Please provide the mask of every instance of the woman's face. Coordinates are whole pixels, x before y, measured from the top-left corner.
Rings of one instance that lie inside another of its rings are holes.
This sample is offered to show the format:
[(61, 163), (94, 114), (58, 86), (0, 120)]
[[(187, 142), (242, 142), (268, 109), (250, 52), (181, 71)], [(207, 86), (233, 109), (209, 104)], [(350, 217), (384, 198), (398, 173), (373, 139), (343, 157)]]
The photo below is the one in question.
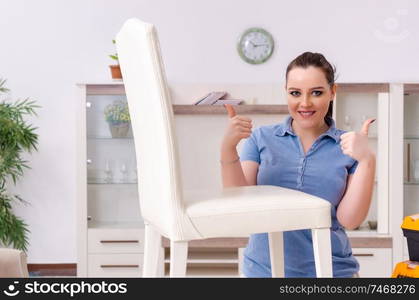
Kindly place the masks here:
[(296, 67), (289, 71), (286, 87), (288, 107), (290, 114), (298, 127), (302, 129), (317, 129), (324, 126), (324, 118), (327, 113), (330, 101), (334, 98), (336, 88), (335, 84), (331, 89), (326, 79), (325, 75), (321, 69), (316, 67), (311, 66), (307, 68)]

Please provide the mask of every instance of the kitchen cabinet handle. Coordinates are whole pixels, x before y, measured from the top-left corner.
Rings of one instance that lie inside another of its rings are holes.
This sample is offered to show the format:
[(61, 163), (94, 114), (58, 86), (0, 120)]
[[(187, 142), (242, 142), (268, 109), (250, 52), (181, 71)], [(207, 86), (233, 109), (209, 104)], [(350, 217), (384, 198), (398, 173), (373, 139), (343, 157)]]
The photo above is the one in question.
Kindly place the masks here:
[(407, 143), (407, 182), (410, 182), (410, 166), (411, 154), (411, 150), (410, 143)]
[(102, 265), (99, 267), (104, 268), (139, 268), (139, 265)]
[(139, 243), (139, 240), (101, 240), (100, 243), (105, 243), (103, 244), (110, 243)]
[(375, 255), (371, 253), (366, 253), (364, 254), (353, 254), (354, 256), (365, 257), (371, 257)]

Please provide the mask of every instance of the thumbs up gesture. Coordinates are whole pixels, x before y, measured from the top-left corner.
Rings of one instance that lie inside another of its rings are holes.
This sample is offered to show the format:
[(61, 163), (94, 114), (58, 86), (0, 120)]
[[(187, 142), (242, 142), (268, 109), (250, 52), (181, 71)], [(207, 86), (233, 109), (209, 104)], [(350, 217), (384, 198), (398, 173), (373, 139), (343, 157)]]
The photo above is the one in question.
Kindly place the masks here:
[(344, 133), (340, 137), (340, 145), (343, 153), (360, 162), (364, 159), (369, 158), (373, 153), (368, 144), (368, 136), (369, 126), (376, 120), (373, 118), (366, 120), (363, 124), (361, 129), (358, 133), (353, 131)]
[(225, 107), (227, 111), (229, 119), (229, 123), (224, 136), (222, 143), (223, 147), (232, 148), (237, 146), (241, 139), (246, 138), (250, 136), (252, 132), (251, 127), (252, 129), (252, 121), (250, 118), (238, 115), (236, 113), (232, 105), (226, 104), (225, 103)]

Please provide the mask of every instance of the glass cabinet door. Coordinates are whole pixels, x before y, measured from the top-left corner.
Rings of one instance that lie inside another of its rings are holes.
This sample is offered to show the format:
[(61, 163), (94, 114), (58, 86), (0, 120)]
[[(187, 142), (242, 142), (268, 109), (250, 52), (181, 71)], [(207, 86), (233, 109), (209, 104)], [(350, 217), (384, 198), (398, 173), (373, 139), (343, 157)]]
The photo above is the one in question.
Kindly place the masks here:
[(419, 213), (419, 85), (409, 84), (411, 85), (405, 85), (404, 102), (404, 159), (403, 163), (404, 191), (404, 216), (407, 216)]
[(353, 235), (364, 235), (385, 234), (389, 233), (388, 182), (388, 123), (389, 95), (389, 88), (388, 84), (355, 84), (339, 84), (334, 105), (334, 117), (337, 128), (347, 131), (360, 131), (364, 121), (370, 118), (376, 118), (376, 121), (370, 125), (368, 137), (370, 146), (374, 151), (376, 155), (376, 170), (373, 194), (371, 205), (367, 216), (364, 222), (360, 227), (353, 231), (347, 231)]
[(87, 192), (88, 228), (105, 227), (143, 227), (140, 214), (137, 185), (137, 174), (134, 142), (127, 109), (126, 97), (123, 93), (119, 94), (96, 91), (95, 93), (89, 92), (88, 85), (86, 100), (86, 122)]

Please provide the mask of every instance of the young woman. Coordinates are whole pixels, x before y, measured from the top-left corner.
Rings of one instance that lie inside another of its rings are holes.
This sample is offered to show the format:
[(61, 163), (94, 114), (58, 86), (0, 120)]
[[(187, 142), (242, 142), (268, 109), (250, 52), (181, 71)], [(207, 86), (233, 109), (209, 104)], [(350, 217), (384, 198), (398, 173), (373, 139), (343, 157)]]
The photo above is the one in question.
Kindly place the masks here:
[[(286, 88), (289, 115), (283, 123), (260, 127), (253, 131), (251, 119), (236, 114), (232, 106), (226, 105), (229, 117), (229, 123), (222, 141), (221, 152), (223, 187), (254, 185), (274, 185), (297, 190), (323, 198), (330, 202), (332, 206), (331, 216), (332, 220), (331, 234), (333, 269), (333, 277), (356, 277), (360, 266), (354, 257), (345, 229), (354, 229), (362, 223), (368, 212), (372, 195), (375, 171), (375, 155), (368, 145), (368, 127), (375, 119), (367, 119), (359, 132), (345, 132), (336, 128), (332, 115), (332, 102), (336, 93), (335, 70), (322, 54), (305, 52), (290, 63), (286, 71)], [(316, 277), (310, 229), (284, 232), (285, 277)], [(267, 233), (252, 235), (244, 252), (243, 272), (246, 277), (271, 277), (268, 237)], [(236, 148), (241, 139), (246, 139), (239, 157)]]

